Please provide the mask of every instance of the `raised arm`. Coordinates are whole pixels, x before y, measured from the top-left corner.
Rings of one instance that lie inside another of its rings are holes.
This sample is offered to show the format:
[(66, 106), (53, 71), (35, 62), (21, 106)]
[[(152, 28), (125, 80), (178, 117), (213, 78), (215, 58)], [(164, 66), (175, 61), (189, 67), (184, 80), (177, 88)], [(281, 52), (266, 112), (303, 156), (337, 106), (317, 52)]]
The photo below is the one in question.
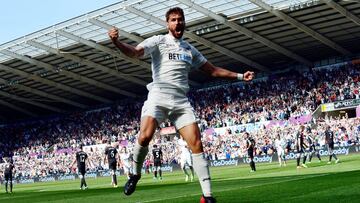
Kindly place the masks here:
[(127, 56), (133, 58), (138, 58), (144, 55), (144, 48), (139, 46), (135, 47), (131, 45), (124, 43), (123, 43), (118, 40), (119, 34), (119, 32), (117, 28), (114, 27), (108, 31), (108, 33), (109, 37), (115, 46), (123, 53)]
[(216, 77), (228, 79), (235, 79), (247, 81), (251, 81), (254, 77), (254, 72), (248, 71), (243, 74), (234, 72), (220, 67), (217, 67), (212, 64), (208, 62), (205, 63), (205, 64), (200, 67), (200, 69), (209, 75), (213, 77)]

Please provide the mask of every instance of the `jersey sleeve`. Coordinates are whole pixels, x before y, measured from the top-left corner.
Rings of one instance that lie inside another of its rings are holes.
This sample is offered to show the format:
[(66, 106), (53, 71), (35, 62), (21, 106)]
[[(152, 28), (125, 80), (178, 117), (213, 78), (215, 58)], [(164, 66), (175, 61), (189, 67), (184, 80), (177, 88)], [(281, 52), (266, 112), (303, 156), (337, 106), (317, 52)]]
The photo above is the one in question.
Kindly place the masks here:
[(137, 45), (137, 47), (142, 47), (144, 49), (144, 53), (143, 57), (146, 57), (151, 55), (151, 54), (155, 49), (159, 43), (159, 42), (161, 38), (161, 36), (157, 35), (152, 37), (151, 37), (144, 40), (144, 41)]
[(207, 62), (207, 60), (195, 47), (191, 46), (192, 50), (192, 57), (193, 55), (192, 62), (192, 67), (193, 71), (195, 69), (197, 69), (199, 68)]

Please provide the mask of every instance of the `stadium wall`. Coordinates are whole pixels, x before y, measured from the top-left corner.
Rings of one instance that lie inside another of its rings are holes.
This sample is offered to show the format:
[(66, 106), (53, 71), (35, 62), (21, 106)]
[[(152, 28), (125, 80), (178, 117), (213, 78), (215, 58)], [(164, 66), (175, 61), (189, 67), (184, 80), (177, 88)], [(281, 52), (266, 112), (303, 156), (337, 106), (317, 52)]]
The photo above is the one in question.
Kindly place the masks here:
[[(37, 182), (49, 182), (70, 180), (74, 180), (79, 178), (77, 174), (69, 174), (65, 175), (54, 175), (45, 177), (33, 178), (16, 179), (13, 184), (27, 184)], [(241, 158), (237, 158), (217, 160), (210, 160), (209, 163), (210, 167), (236, 166), (238, 165), (250, 163), (250, 159), (246, 157)], [(360, 145), (352, 145), (354, 146), (335, 147), (334, 153), (338, 155), (347, 155), (353, 153), (360, 153)], [(254, 163), (268, 163), (277, 162), (278, 158), (276, 153), (270, 155), (254, 156)], [(87, 178), (93, 178), (110, 176), (110, 170), (104, 170), (102, 171), (92, 172), (88, 172), (86, 175)], [(163, 172), (172, 172), (176, 170), (181, 170), (179, 164), (163, 164), (162, 169)], [(296, 159), (296, 153), (291, 152), (286, 155), (286, 160), (291, 160)], [(320, 156), (327, 156), (329, 151), (324, 147), (319, 149)], [(117, 170), (117, 175), (124, 175), (123, 170)], [(145, 169), (143, 169), (142, 173), (145, 173)], [(0, 181), (3, 185), (3, 180)]]

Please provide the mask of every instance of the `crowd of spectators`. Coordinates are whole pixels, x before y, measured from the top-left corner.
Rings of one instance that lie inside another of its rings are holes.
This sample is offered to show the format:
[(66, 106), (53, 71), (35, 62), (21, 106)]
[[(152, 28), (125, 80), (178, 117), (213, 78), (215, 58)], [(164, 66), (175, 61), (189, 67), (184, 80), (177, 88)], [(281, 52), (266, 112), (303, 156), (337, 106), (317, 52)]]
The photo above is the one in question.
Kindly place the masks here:
[(265, 80), (243, 85), (232, 85), (221, 87), (215, 90), (206, 90), (194, 91), (190, 93), (190, 100), (192, 103), (204, 129), (210, 127), (222, 127), (268, 120), (286, 120), (291, 117), (295, 117), (312, 113), (320, 104), (349, 99), (356, 99), (360, 97), (359, 91), (360, 83), (360, 71), (359, 66), (355, 66), (351, 65), (335, 69), (314, 70), (301, 73), (296, 72), (292, 73), (277, 74), (269, 77)]
[[(190, 91), (189, 98), (199, 119), (199, 125), (202, 130), (209, 128), (227, 127), (242, 124), (273, 120), (286, 120), (290, 118), (309, 114), (315, 110), (320, 104), (342, 100), (360, 98), (359, 92), (360, 82), (360, 69), (358, 65), (347, 65), (338, 68), (314, 70), (303, 72), (296, 72), (272, 75), (247, 84), (241, 83), (235, 83), (224, 86)], [(54, 174), (67, 174), (75, 171), (70, 165), (74, 158), (74, 154), (77, 145), (82, 144), (86, 146), (106, 143), (107, 139), (117, 143), (121, 146), (126, 145), (131, 148), (139, 130), (140, 112), (143, 100), (109, 107), (86, 112), (77, 112), (70, 115), (65, 115), (51, 119), (20, 123), (0, 127), (0, 157), (13, 156), (16, 163), (17, 177), (39, 177)], [(217, 159), (241, 157), (245, 154), (243, 132), (233, 132), (229, 131), (222, 135), (215, 134), (203, 136), (204, 147), (209, 159)], [(311, 134), (322, 141), (324, 126), (330, 124), (337, 135), (336, 141), (340, 144), (351, 143), (358, 141), (358, 133), (359, 119), (354, 119), (349, 122), (342, 119), (326, 119), (311, 126)], [(274, 140), (277, 134), (285, 137), (292, 144), (297, 127), (289, 125), (284, 127), (262, 128), (252, 134), (256, 141), (256, 150), (259, 155), (272, 153)], [(159, 137), (153, 142), (161, 145), (164, 151), (164, 162), (168, 163), (177, 161), (178, 150), (174, 141), (168, 137)], [(97, 149), (91, 149), (90, 154), (92, 165), (89, 170), (97, 170), (105, 167), (101, 162), (104, 155), (102, 151)], [(162, 127), (172, 125), (167, 123), (161, 125)], [(151, 155), (147, 158), (151, 159)]]
[[(310, 135), (320, 148), (325, 146), (325, 130), (327, 126), (330, 126), (330, 130), (334, 132), (334, 139), (335, 145), (340, 147), (356, 145), (360, 144), (359, 142), (360, 136), (360, 118), (342, 118), (331, 118), (324, 120), (320, 120), (315, 124), (305, 124), (307, 130), (304, 134)], [(209, 160), (227, 159), (231, 158), (246, 157), (247, 155), (245, 132), (231, 132), (230, 130), (221, 135), (217, 134), (208, 135), (203, 137), (203, 141), (207, 155)], [(255, 142), (255, 151), (256, 155), (271, 155), (276, 151), (275, 142), (277, 135), (284, 137), (289, 146), (290, 149), (295, 149), (295, 145), (296, 135), (301, 124), (297, 125), (292, 125), (279, 127), (265, 128), (265, 127), (258, 130), (251, 135)], [(309, 148), (310, 146), (305, 139), (305, 143)]]

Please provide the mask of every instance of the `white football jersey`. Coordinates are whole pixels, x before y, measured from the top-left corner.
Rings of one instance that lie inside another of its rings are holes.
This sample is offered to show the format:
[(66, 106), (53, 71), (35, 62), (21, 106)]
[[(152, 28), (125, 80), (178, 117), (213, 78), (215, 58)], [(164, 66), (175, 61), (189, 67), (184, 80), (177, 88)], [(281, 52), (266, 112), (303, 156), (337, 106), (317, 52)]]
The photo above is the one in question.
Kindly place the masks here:
[(182, 39), (177, 39), (167, 33), (166, 35), (159, 35), (151, 37), (141, 42), (138, 46), (144, 48), (144, 57), (151, 56), (152, 60), (152, 76), (153, 82), (147, 85), (149, 92), (153, 87), (166, 88), (170, 88), (179, 89), (186, 93), (189, 89), (188, 80), (188, 72), (189, 72), (202, 66), (207, 61), (201, 53), (195, 48), (187, 42)]

